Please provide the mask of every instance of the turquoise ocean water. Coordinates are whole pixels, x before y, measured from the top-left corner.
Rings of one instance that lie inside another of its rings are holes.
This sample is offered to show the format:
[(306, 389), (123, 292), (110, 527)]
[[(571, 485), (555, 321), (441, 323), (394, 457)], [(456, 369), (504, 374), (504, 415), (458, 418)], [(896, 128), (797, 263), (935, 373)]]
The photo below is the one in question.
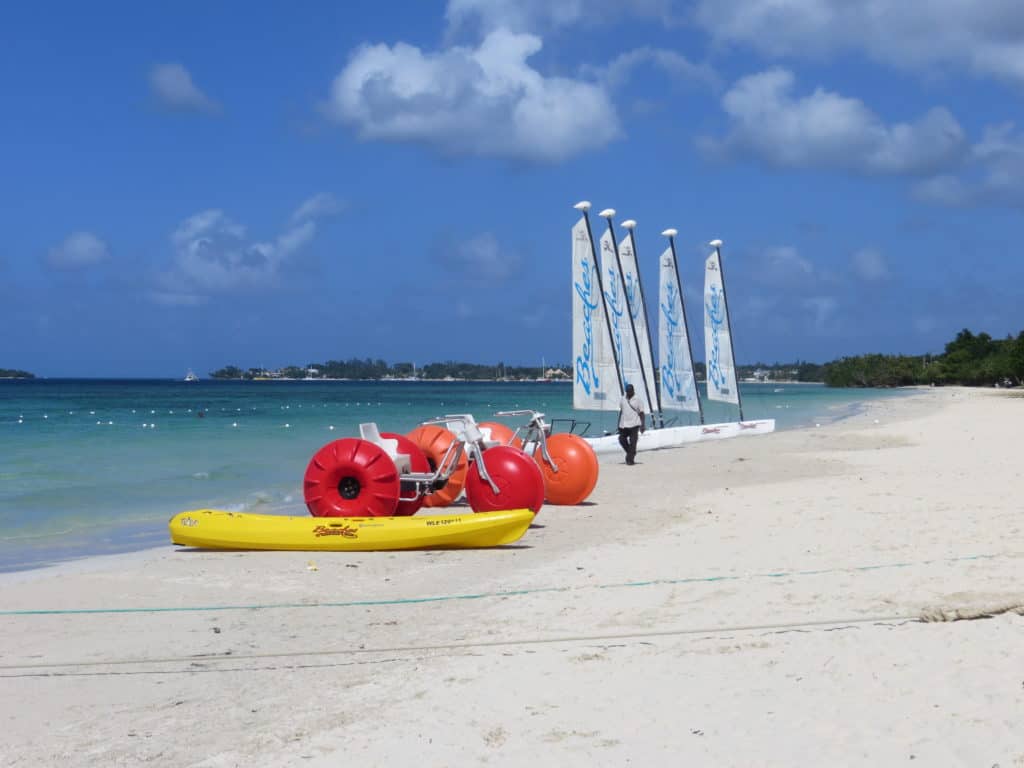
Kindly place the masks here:
[[(493, 419), (493, 411), (526, 408), (543, 411), (549, 419), (570, 418), (591, 422), (588, 435), (615, 429), (615, 414), (572, 411), (569, 384), (536, 382), (267, 381), (253, 382), (138, 380), (58, 380), (0, 381), (0, 571), (21, 570), (85, 556), (135, 550), (168, 543), (166, 521), (176, 511), (204, 507), (272, 513), (303, 514), (302, 479), (308, 460), (321, 445), (341, 437), (357, 435), (359, 422), (376, 421), (382, 431), (407, 432), (425, 419), (449, 413), (473, 413), (478, 421), (497, 420), (516, 426), (517, 419)], [(896, 394), (891, 390), (834, 390), (814, 385), (746, 384), (742, 387), (746, 419), (775, 418), (779, 430), (838, 420), (855, 412), (864, 401)], [(735, 408), (710, 403), (706, 421), (735, 421)], [(679, 423), (694, 423), (685, 414)]]

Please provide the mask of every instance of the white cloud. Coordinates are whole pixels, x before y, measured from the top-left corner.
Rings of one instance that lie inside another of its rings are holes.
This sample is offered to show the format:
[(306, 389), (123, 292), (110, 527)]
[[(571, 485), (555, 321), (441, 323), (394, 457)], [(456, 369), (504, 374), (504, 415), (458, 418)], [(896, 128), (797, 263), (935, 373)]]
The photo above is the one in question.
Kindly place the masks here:
[(869, 282), (883, 280), (889, 277), (889, 271), (887, 263), (884, 257), (878, 250), (871, 248), (864, 248), (854, 253), (851, 258), (854, 271), (862, 280)]
[(422, 143), (446, 155), (476, 155), (552, 163), (611, 142), (621, 134), (619, 120), (605, 90), (596, 84), (560, 77), (545, 77), (528, 65), (527, 60), (541, 49), (542, 40), (534, 35), (512, 33), (502, 29), (490, 33), (477, 48), (456, 46), (430, 53), (405, 43), (360, 46), (334, 82), (326, 109), (330, 117), (355, 128), (362, 139)]
[(347, 208), (347, 203), (334, 197), (329, 193), (320, 193), (305, 200), (295, 211), (290, 218), (293, 223), (333, 216), (341, 213)]
[(620, 87), (631, 79), (635, 70), (645, 65), (652, 66), (664, 72), (668, 77), (677, 82), (699, 82), (713, 87), (718, 85), (719, 81), (718, 75), (709, 65), (693, 63), (683, 55), (671, 50), (653, 48), (645, 46), (619, 55), (603, 68), (585, 68), (585, 71), (593, 71), (612, 87)]
[(208, 301), (209, 297), (197, 294), (187, 293), (177, 293), (169, 291), (163, 291), (157, 290), (150, 293), (151, 297), (155, 303), (168, 307), (193, 307), (202, 305)]
[(309, 219), (295, 224), (273, 240), (261, 242), (247, 239), (245, 228), (233, 221), (221, 210), (212, 209), (198, 213), (181, 223), (171, 236), (174, 255), (172, 269), (160, 275), (158, 289), (151, 294), (158, 303), (175, 306), (190, 305), (201, 302), (211, 294), (262, 287), (273, 284), (288, 259), (312, 240), (316, 231), (316, 224)]
[(459, 242), (445, 241), (434, 248), (438, 261), (464, 278), (471, 280), (496, 281), (504, 281), (515, 274), (521, 263), (519, 256), (503, 248), (497, 237), (491, 233), (484, 233)]
[(71, 234), (60, 244), (49, 250), (46, 260), (50, 266), (59, 269), (74, 269), (92, 266), (107, 260), (110, 256), (107, 244), (97, 236), (87, 231), (79, 231)]
[(811, 275), (814, 271), (812, 264), (800, 255), (797, 249), (791, 246), (779, 246), (766, 249), (762, 257), (762, 267), (772, 273), (807, 276)]
[(829, 322), (836, 313), (839, 306), (837, 299), (832, 296), (825, 295), (806, 298), (801, 301), (802, 307), (806, 310), (811, 317), (813, 329), (818, 332), (823, 332), (829, 328)]
[(932, 109), (913, 123), (886, 124), (861, 101), (819, 88), (809, 95), (801, 97), (793, 95), (795, 77), (788, 70), (776, 68), (740, 79), (723, 97), (722, 104), (732, 123), (730, 132), (723, 139), (703, 138), (699, 144), (709, 154), (727, 157), (738, 156), (752, 157), (773, 166), (788, 168), (831, 168), (869, 174), (917, 174), (933, 172), (955, 165), (967, 151), (963, 131), (953, 116), (943, 108)]
[(926, 4), (904, 0), (722, 0), (699, 0), (695, 9), (695, 18), (719, 43), (739, 43), (776, 56), (815, 56), (846, 51), (859, 51), (880, 62), (933, 74), (937, 66), (953, 71), (967, 69), (979, 75), (990, 75), (1024, 83), (1024, 21), (1019, 0), (931, 0)]
[(467, 29), (484, 34), (497, 29), (505, 29), (515, 32), (542, 32), (580, 24), (613, 23), (624, 16), (657, 19), (667, 23), (673, 21), (672, 0), (528, 0), (448, 0), (445, 14), (450, 35)]
[(540, 28), (565, 26), (579, 21), (584, 11), (584, 0), (561, 0), (555, 3), (548, 0), (448, 0), (445, 14), (450, 30), (454, 31), (476, 24), (486, 31), (502, 28), (517, 32), (536, 30)]
[(967, 205), (970, 201), (971, 192), (957, 176), (950, 174), (941, 174), (923, 180), (914, 185), (913, 192), (916, 197), (925, 202), (951, 206)]
[(220, 107), (194, 84), (190, 74), (185, 67), (177, 63), (167, 63), (154, 66), (149, 76), (151, 91), (163, 106), (173, 110), (212, 113), (218, 112)]
[(963, 169), (956, 173), (938, 174), (915, 185), (914, 192), (918, 198), (927, 202), (953, 206), (996, 204), (1017, 207), (1024, 206), (1024, 133), (1017, 131), (1013, 122), (985, 127), (981, 140), (972, 146)]

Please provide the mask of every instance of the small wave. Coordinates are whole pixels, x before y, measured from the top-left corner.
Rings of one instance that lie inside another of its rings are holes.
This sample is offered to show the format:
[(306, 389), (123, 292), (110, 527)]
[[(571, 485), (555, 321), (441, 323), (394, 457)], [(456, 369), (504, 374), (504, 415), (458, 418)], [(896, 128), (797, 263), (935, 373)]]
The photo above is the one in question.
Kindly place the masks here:
[(75, 532), (80, 529), (76, 527), (70, 527), (65, 529), (33, 533), (29, 533), (5, 535), (0, 535), (0, 541), (5, 542), (28, 541), (39, 540), (68, 535)]

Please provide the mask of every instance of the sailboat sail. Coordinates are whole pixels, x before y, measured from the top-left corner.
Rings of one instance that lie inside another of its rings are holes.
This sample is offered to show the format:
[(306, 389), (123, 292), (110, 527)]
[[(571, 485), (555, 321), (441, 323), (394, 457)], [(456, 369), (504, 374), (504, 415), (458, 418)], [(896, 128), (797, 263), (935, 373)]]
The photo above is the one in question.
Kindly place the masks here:
[(634, 383), (635, 390), (644, 404), (644, 412), (649, 414), (657, 411), (656, 381), (654, 374), (654, 363), (643, 294), (641, 290), (633, 234), (630, 230), (619, 244), (619, 255), (629, 312), (636, 332), (636, 342), (639, 348), (639, 358), (641, 374)]
[(600, 287), (598, 269), (586, 217), (582, 217), (572, 229), (573, 332), (572, 337), (574, 368), (573, 407), (586, 410), (617, 410), (619, 389), (618, 380)]
[(717, 249), (707, 257), (705, 265), (704, 310), (704, 327), (707, 374), (707, 398), (739, 405), (739, 399), (728, 314), (726, 303), (719, 251)]
[(640, 362), (633, 336), (622, 278), (619, 271), (611, 230), (609, 229), (601, 236), (600, 243), (601, 261), (605, 306), (609, 321), (611, 340), (621, 376), (622, 385), (632, 384), (638, 395), (643, 391), (640, 372)]
[(662, 408), (666, 410), (699, 411), (700, 406), (698, 401), (683, 306), (682, 292), (672, 248), (668, 247), (659, 259), (659, 350)]

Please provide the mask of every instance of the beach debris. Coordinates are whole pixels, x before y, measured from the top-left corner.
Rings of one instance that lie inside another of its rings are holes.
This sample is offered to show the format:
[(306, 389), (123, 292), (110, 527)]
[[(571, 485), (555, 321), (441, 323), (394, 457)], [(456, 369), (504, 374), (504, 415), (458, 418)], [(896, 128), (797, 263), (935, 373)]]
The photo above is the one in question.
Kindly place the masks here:
[(918, 619), (924, 623), (940, 622), (949, 622), (967, 620), (985, 619), (1008, 613), (1013, 613), (1024, 616), (1024, 602), (1018, 601), (1003, 603), (987, 606), (956, 608), (947, 608), (937, 607), (924, 610)]
[(316, 571), (319, 569), (314, 561), (310, 560), (307, 564), (307, 570), (312, 571)]

